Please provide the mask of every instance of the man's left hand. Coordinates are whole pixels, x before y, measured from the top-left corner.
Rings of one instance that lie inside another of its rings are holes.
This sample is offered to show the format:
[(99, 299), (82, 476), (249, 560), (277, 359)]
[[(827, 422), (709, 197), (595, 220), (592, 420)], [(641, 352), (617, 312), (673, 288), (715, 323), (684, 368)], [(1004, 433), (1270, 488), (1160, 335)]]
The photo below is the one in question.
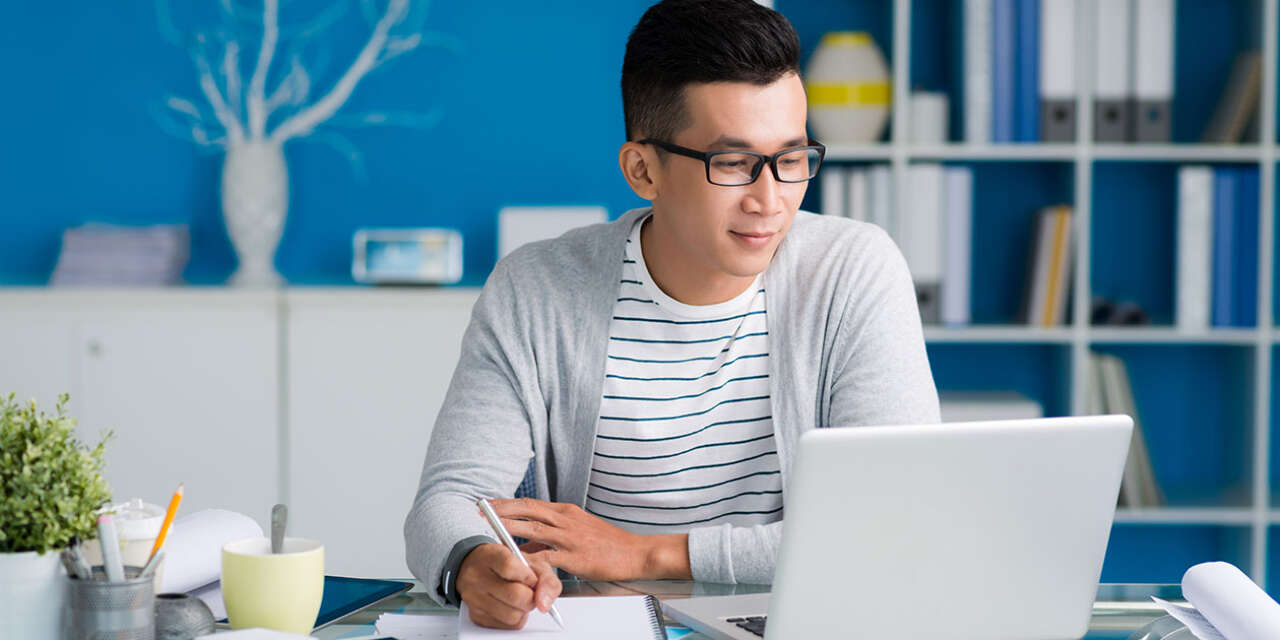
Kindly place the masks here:
[(644, 536), (629, 532), (609, 524), (575, 505), (521, 498), (492, 500), (492, 505), (511, 535), (529, 540), (528, 549), (540, 549), (526, 554), (529, 559), (539, 558), (580, 578), (605, 581), (671, 579), (691, 579), (686, 534)]

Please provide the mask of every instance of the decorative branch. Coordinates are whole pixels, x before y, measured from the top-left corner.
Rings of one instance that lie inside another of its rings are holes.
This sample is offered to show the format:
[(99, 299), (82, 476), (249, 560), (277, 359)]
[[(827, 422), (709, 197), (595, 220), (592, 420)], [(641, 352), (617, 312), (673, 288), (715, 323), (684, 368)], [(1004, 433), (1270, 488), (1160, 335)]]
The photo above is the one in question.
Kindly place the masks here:
[(331, 117), (348, 98), (357, 84), (374, 66), (385, 45), (389, 29), (404, 18), (407, 8), (407, 0), (391, 0), (385, 13), (375, 27), (369, 39), (351, 66), (343, 75), (327, 95), (308, 108), (294, 115), (281, 124), (270, 136), (273, 141), (280, 143), (292, 138), (309, 133), (319, 124)]
[[(328, 92), (308, 106), (313, 82), (330, 51), (322, 47), (302, 62), (311, 37), (336, 23), (352, 4), (337, 1), (300, 25), (280, 25), (280, 0), (262, 0), (261, 11), (242, 0), (214, 0), (219, 8), (223, 23), (213, 31), (186, 36), (175, 27), (170, 0), (155, 0), (158, 30), (165, 39), (189, 50), (197, 75), (198, 85), (205, 100), (198, 103), (173, 95), (148, 107), (166, 132), (193, 142), (205, 149), (232, 148), (251, 140), (279, 144), (308, 135), (344, 155), (359, 181), (367, 180), (363, 160), (354, 143), (337, 133), (313, 134), (323, 122), (346, 127), (391, 126), (424, 129), (437, 125), (442, 115), (439, 109), (424, 114), (388, 111), (338, 116), (338, 112), (365, 76), (395, 58), (427, 46), (439, 46), (458, 54), (462, 49), (453, 37), (421, 30), (424, 13), (411, 9), (411, 0), (388, 0), (380, 15), (377, 8), (381, 0), (360, 0), (360, 6), (372, 29), (367, 41)], [(263, 30), (254, 66), (245, 86), (240, 54), (248, 45), (242, 31), (259, 27)], [(289, 69), (270, 92), (267, 87), (274, 59), (288, 57)], [(268, 133), (268, 125), (274, 114), (290, 106), (298, 109)], [(209, 61), (221, 58), (216, 69)]]
[(238, 119), (240, 114), (241, 94), (239, 63), (239, 43), (234, 40), (227, 39), (224, 44), (223, 73), (225, 78), (227, 94), (227, 99)]
[[(193, 102), (171, 95), (164, 101), (163, 106), (156, 104), (150, 105), (149, 110), (163, 131), (173, 136), (196, 144), (208, 152), (226, 147), (227, 140), (225, 135), (215, 137), (206, 129), (203, 115)], [(185, 117), (186, 123), (177, 123), (173, 117), (175, 113)]]
[(264, 103), (266, 76), (275, 49), (278, 33), (278, 0), (264, 0), (263, 25), (263, 36), (258, 59), (251, 80), (247, 99), (249, 128), (251, 139), (258, 140), (264, 138), (267, 118), (268, 114)]
[(299, 57), (295, 55), (291, 58), (290, 71), (268, 98), (265, 105), (266, 117), (268, 117), (283, 105), (298, 105), (303, 103), (309, 95), (310, 87), (310, 76), (302, 65)]
[(217, 86), (208, 62), (202, 53), (197, 52), (193, 55), (199, 76), (199, 85), (214, 111), (215, 116), (226, 131), (229, 141), (233, 144), (240, 143), (244, 137), (240, 123), (225, 101)]

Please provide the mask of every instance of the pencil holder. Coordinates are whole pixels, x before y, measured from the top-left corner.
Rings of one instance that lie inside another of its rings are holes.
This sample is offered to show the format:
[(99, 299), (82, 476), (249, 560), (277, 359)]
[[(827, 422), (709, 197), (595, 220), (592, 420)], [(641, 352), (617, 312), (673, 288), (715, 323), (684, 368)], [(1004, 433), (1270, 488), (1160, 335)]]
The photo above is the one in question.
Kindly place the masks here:
[(102, 567), (94, 567), (92, 580), (68, 579), (67, 609), (64, 621), (64, 638), (74, 638), (78, 640), (155, 640), (154, 589), (152, 578), (137, 578), (142, 567), (125, 567), (126, 580), (121, 582), (107, 582)]

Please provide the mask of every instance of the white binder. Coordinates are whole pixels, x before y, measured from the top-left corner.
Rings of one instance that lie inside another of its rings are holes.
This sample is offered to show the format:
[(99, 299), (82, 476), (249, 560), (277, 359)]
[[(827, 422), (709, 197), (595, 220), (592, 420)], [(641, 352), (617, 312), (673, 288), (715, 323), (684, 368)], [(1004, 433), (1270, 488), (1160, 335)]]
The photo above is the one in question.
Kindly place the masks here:
[(1175, 0), (1133, 0), (1132, 81), (1134, 102), (1133, 139), (1139, 142), (1171, 142), (1171, 105), (1174, 88), (1174, 28)]
[(1042, 0), (1040, 12), (1040, 56), (1039, 61), (1041, 142), (1074, 142), (1076, 129), (1076, 95), (1075, 68), (1076, 16), (1078, 0)]
[(1130, 73), (1131, 3), (1127, 0), (1106, 0), (1096, 3), (1096, 39), (1094, 139), (1099, 142), (1123, 142), (1129, 139), (1130, 107), (1129, 95), (1131, 90)]

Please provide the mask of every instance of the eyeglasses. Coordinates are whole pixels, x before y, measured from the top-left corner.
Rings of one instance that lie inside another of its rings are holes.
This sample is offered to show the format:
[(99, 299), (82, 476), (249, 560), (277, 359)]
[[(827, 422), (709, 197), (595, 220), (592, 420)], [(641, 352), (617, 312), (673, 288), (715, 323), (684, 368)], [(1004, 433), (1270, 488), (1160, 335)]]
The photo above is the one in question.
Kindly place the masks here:
[(767, 162), (776, 181), (787, 183), (807, 182), (815, 177), (825, 155), (825, 146), (810, 137), (809, 145), (784, 149), (772, 155), (746, 151), (728, 151), (702, 152), (654, 139), (647, 138), (637, 141), (641, 144), (651, 144), (672, 153), (704, 161), (707, 179), (712, 184), (723, 186), (743, 186), (753, 183), (759, 176), (763, 167)]

